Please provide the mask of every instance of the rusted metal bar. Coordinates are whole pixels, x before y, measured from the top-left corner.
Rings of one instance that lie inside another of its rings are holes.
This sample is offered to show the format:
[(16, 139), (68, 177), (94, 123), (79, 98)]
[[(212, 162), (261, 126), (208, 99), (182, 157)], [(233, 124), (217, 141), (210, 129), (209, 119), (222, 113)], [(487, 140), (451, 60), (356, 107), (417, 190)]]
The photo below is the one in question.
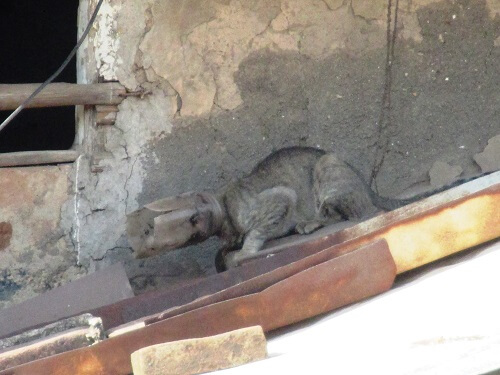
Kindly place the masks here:
[(104, 336), (102, 329), (102, 322), (97, 318), (93, 318), (99, 321), (100, 327), (93, 324), (88, 327), (81, 327), (75, 328), (62, 332), (31, 342), (10, 348), (0, 353), (0, 371), (5, 369), (61, 353), (91, 345), (102, 340)]
[(79, 157), (80, 152), (76, 150), (63, 150), (59, 151), (37, 151), (17, 152), (0, 154), (0, 167), (10, 167), (20, 166), (41, 165), (73, 162)]
[(130, 331), (127, 327), (136, 328), (155, 323), (159, 321), (207, 306), (212, 304), (262, 291), (268, 287), (295, 275), (305, 270), (337, 257), (345, 252), (345, 246), (341, 245), (332, 247), (290, 263), (276, 268), (257, 276), (228, 287), (221, 291), (194, 299), (192, 302), (172, 307), (160, 313), (142, 317), (124, 325), (119, 326), (115, 329), (110, 331), (111, 334), (122, 331)]
[(130, 354), (143, 347), (165, 342), (189, 338), (204, 337), (255, 325), (261, 325), (266, 332), (325, 312), (382, 292), (390, 288), (395, 276), (395, 266), (386, 243), (379, 241), (339, 257), (333, 258), (297, 273), (258, 292), (212, 304), (148, 325), (144, 328), (114, 337), (92, 346), (64, 353), (15, 367), (0, 373), (1, 375), (34, 374), (42, 375), (55, 373), (80, 375), (89, 374), (128, 374), (132, 371), (130, 361)]
[[(125, 87), (116, 82), (111, 82), (107, 83), (85, 84), (55, 83), (50, 84), (31, 101), (26, 108), (32, 108), (83, 105), (116, 105), (121, 103), (127, 93)], [(0, 110), (14, 110), (38, 88), (41, 84), (0, 84)]]

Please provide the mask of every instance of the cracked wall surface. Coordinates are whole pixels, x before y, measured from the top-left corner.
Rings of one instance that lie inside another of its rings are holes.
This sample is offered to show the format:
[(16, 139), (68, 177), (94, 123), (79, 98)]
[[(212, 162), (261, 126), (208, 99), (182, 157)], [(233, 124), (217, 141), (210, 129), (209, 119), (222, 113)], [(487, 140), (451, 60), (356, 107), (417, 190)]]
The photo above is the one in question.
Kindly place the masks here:
[[(272, 151), (284, 146), (304, 145), (333, 150), (358, 168), (382, 195), (395, 196), (413, 186), (429, 182), (429, 172), (437, 163), (465, 176), (481, 172), (474, 158), (489, 166), (496, 151), (483, 152), (490, 139), (500, 133), (500, 12), (497, 0), (174, 0), (109, 0), (102, 11), (86, 46), (101, 80), (118, 80), (131, 91), (143, 90), (146, 95), (126, 98), (120, 106), (115, 126), (93, 127), (86, 136), (85, 152), (68, 173), (68, 198), (62, 207), (61, 231), (68, 234), (69, 268), (89, 272), (119, 261), (124, 263), (133, 286), (138, 292), (215, 272), (213, 265), (217, 239), (141, 261), (134, 259), (125, 235), (125, 215), (152, 200), (192, 190), (216, 190), (227, 182), (250, 171), (257, 162)], [(0, 250), (10, 230), (0, 217)], [(79, 75), (89, 78), (95, 71)]]

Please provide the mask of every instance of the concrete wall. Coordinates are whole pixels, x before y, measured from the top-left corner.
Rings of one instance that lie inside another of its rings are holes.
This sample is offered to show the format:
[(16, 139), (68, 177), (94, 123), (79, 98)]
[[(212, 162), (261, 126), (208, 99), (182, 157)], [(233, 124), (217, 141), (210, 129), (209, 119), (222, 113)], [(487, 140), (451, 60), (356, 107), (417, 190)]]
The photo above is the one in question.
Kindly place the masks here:
[[(133, 258), (124, 233), (125, 214), (153, 200), (191, 190), (212, 190), (249, 171), (257, 161), (278, 148), (291, 145), (309, 145), (335, 151), (360, 169), (369, 178), (373, 169), (377, 169), (375, 185), (382, 195), (392, 196), (417, 183), (428, 181), (430, 168), (438, 161), (460, 167), (465, 175), (480, 172), (472, 157), (484, 149), (489, 139), (500, 133), (500, 6), (498, 0), (393, 0), (390, 13), (391, 32), (397, 17), (397, 31), (395, 37), (387, 33), (388, 1), (373, 0), (111, 0), (105, 2), (86, 48), (87, 67), (94, 64), (101, 79), (119, 81), (131, 90), (143, 89), (151, 93), (142, 97), (128, 97), (120, 106), (115, 126), (89, 129), (85, 155), (78, 160), (71, 174), (70, 191), (75, 192), (63, 208), (64, 225), (69, 225), (72, 242), (68, 252), (79, 259), (82, 269), (87, 272), (123, 260), (136, 291), (173, 283), (180, 279), (214, 272), (213, 259), (217, 241), (140, 261)], [(83, 80), (92, 80), (88, 71)]]

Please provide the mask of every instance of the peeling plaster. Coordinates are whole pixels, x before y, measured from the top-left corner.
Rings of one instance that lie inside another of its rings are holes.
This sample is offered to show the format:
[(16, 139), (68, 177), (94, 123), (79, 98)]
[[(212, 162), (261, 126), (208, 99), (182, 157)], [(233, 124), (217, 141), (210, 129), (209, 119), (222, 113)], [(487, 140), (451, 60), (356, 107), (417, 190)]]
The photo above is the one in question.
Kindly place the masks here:
[[(98, 25), (98, 34), (95, 39), (100, 75), (107, 79), (118, 79), (129, 88), (134, 89), (149, 82), (159, 84), (169, 95), (177, 97), (175, 103), (171, 100), (170, 106), (182, 116), (196, 116), (209, 114), (214, 108), (229, 110), (237, 108), (243, 102), (233, 76), (240, 63), (254, 51), (267, 48), (274, 50), (296, 50), (310, 57), (322, 58), (332, 53), (337, 48), (350, 48), (354, 52), (378, 47), (377, 41), (381, 39), (367, 30), (383, 32), (381, 25), (371, 25), (360, 19), (354, 20), (347, 7), (338, 2), (315, 0), (256, 0), (252, 2), (205, 0), (203, 6), (185, 1), (173, 1), (155, 2), (150, 0), (143, 2), (115, 2), (104, 9)], [(359, 33), (357, 22), (362, 22), (367, 29)], [(352, 41), (345, 45), (345, 39)], [(365, 39), (361, 46), (357, 44)]]
[[(204, 0), (200, 3), (192, 0), (142, 1), (114, 0), (111, 4), (107, 4), (99, 21), (96, 42), (100, 73), (105, 79), (117, 79), (130, 89), (136, 89), (140, 86), (148, 89), (158, 87), (171, 97), (170, 110), (180, 116), (204, 116), (219, 110), (234, 110), (242, 104), (242, 98), (234, 79), (240, 63), (252, 53), (264, 49), (275, 51), (296, 51), (313, 59), (325, 59), (342, 49), (353, 55), (384, 47), (388, 0), (255, 0), (248, 2), (237, 0)], [(417, 17), (418, 10), (441, 1), (431, 0), (400, 0), (399, 8), (398, 31), (399, 38), (421, 43), (423, 39), (421, 26)], [(485, 0), (492, 18), (499, 13), (498, 0)], [(394, 4), (393, 0), (392, 18), (394, 22)]]
[(99, 75), (108, 81), (117, 80), (116, 70), (118, 65), (124, 62), (117, 53), (120, 45), (120, 39), (118, 35), (117, 24), (117, 18), (122, 6), (119, 1), (104, 1), (101, 7), (94, 26), (97, 32), (94, 39), (94, 47)]
[(486, 0), (486, 4), (489, 12), (489, 17), (490, 15), (491, 19), (495, 19), (495, 17), (500, 16), (500, 1), (498, 0)]
[[(350, 48), (354, 53), (379, 47), (383, 28), (378, 25), (372, 26), (362, 19), (355, 20), (347, 7), (338, 7), (336, 11), (331, 11), (325, 2), (317, 0), (284, 0), (269, 2), (257, 2), (256, 7), (246, 7), (243, 2), (231, 1), (227, 4), (219, 4), (215, 2), (207, 2), (214, 10), (213, 15), (207, 10), (205, 20), (194, 26), (180, 23), (184, 16), (181, 11), (173, 12), (178, 18), (172, 19), (167, 2), (152, 8), (153, 27), (146, 35), (140, 47), (143, 57), (143, 65), (146, 70), (151, 68), (159, 76), (167, 80), (182, 98), (181, 116), (197, 116), (207, 114), (216, 106), (221, 109), (230, 110), (237, 108), (242, 102), (241, 96), (234, 79), (234, 75), (240, 63), (253, 52), (261, 49), (282, 50), (295, 50), (313, 58), (323, 58), (333, 54), (336, 48)], [(258, 12), (263, 3), (267, 8), (268, 12)], [(358, 23), (367, 30), (360, 32)]]
[(93, 174), (88, 167), (90, 160), (83, 157), (77, 161), (79, 173), (75, 174), (74, 191), (75, 199), (72, 209), (77, 211), (72, 230), (75, 246), (78, 250), (79, 262), (90, 271), (96, 269), (97, 263), (108, 262), (110, 256), (131, 259), (130, 252), (125, 236), (125, 222), (126, 214), (138, 208), (137, 197), (141, 192), (145, 177), (143, 163), (151, 158), (145, 152), (151, 142), (160, 140), (172, 131), (170, 107), (170, 98), (161, 89), (157, 89), (143, 99), (132, 97), (128, 98), (120, 104), (115, 126), (108, 128), (104, 147), (107, 157), (102, 158), (99, 165), (103, 172)]
[(373, 20), (382, 19), (387, 15), (387, 10), (388, 0), (373, 0), (369, 1), (363, 0), (352, 0), (351, 5), (353, 9), (354, 14), (365, 19), (369, 19)]
[(80, 155), (77, 159), (74, 166), (75, 173), (74, 188), (74, 218), (75, 222), (73, 231), (73, 240), (74, 246), (77, 252), (77, 264), (79, 265), (81, 264), (80, 259), (80, 229), (81, 225), (80, 216), (80, 196), (79, 185), (80, 169), (81, 161), (84, 155)]

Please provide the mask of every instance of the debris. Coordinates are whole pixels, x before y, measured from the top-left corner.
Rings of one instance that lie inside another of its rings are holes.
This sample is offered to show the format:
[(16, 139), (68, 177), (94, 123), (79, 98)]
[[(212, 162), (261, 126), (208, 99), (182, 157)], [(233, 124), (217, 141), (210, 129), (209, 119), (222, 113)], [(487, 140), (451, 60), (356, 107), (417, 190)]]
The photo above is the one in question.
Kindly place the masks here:
[(213, 336), (201, 338), (183, 340), (146, 347), (132, 353), (131, 358), (134, 375), (197, 374), (224, 369), (263, 359), (267, 356), (266, 340), (261, 326), (253, 326)]
[[(497, 207), (500, 203), (498, 192), (500, 188), (500, 172), (472, 181), (397, 210), (378, 216), (370, 220), (360, 223), (345, 222), (341, 225), (329, 226), (309, 235), (291, 236), (270, 242), (254, 258), (264, 258), (272, 254), (275, 255), (264, 260), (252, 259), (252, 266), (238, 267), (222, 273), (191, 281), (185, 285), (158, 290), (92, 311), (96, 315), (102, 317), (105, 326), (108, 330), (130, 322), (180, 306), (209, 295), (218, 293), (240, 283), (253, 279), (299, 259), (346, 241), (359, 245), (375, 238), (384, 238), (390, 241), (391, 252), (399, 259), (398, 270), (402, 272), (500, 236), (500, 226), (488, 224), (499, 220), (495, 213), (500, 211)], [(449, 219), (454, 217), (461, 217), (459, 221)]]
[(482, 153), (474, 154), (474, 159), (481, 169), (483, 173), (500, 170), (500, 134), (488, 140), (488, 144)]
[[(214, 196), (207, 193), (194, 193), (188, 192), (178, 196), (165, 198), (151, 203), (129, 214), (127, 220), (127, 231), (130, 245), (134, 250), (137, 258), (141, 258), (156, 255), (161, 249), (175, 249), (188, 244), (195, 235), (201, 238), (206, 238), (210, 237), (223, 219), (223, 214)], [(192, 217), (196, 217), (196, 226), (192, 222)]]
[[(55, 330), (54, 325), (48, 328), (37, 329), (19, 337), (12, 338), (12, 342), (18, 341), (22, 341), (30, 336), (35, 338), (40, 337), (37, 340), (10, 347), (0, 353), (0, 370), (4, 370), (19, 365), (61, 353), (91, 345), (104, 339), (104, 335), (101, 318), (86, 316), (80, 323), (86, 320), (86, 327), (78, 327), (53, 334), (49, 334)], [(56, 328), (64, 329), (70, 322), (66, 321), (59, 324), (55, 324)], [(48, 336), (44, 337), (47, 332)]]
[(433, 165), (429, 172), (430, 179), (430, 183), (433, 188), (441, 187), (453, 183), (462, 172), (464, 170), (459, 166), (452, 166), (445, 162), (440, 161), (436, 161)]
[(82, 315), (65, 319), (42, 327), (33, 329), (11, 337), (0, 339), (0, 351), (14, 346), (25, 344), (31, 341), (33, 341), (76, 328), (87, 327), (94, 327), (99, 326), (102, 331), (102, 320), (90, 314), (82, 314)]

